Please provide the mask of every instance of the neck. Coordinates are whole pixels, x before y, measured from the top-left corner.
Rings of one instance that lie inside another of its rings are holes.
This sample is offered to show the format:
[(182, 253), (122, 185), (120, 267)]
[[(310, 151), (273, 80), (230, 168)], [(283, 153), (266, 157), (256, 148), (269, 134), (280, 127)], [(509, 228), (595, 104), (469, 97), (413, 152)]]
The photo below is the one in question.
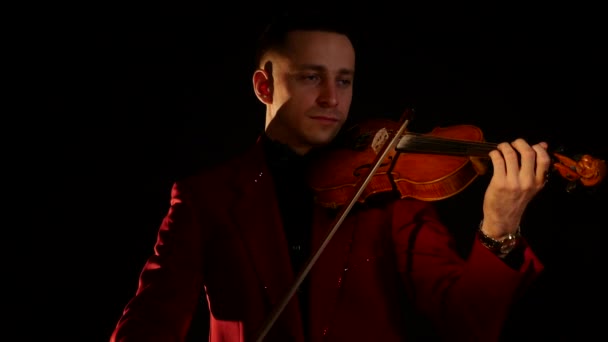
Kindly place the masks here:
[(283, 139), (277, 137), (271, 134), (267, 131), (266, 130), (265, 135), (271, 142), (284, 146), (293, 152), (298, 155), (303, 156), (309, 153), (311, 149), (311, 148), (312, 147), (308, 146), (297, 145), (283, 141)]

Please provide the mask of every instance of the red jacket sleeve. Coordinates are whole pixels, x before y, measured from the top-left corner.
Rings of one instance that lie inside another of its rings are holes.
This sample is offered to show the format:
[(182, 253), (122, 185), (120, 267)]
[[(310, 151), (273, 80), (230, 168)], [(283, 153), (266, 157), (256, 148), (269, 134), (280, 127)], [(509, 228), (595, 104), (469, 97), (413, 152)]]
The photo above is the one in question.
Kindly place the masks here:
[(464, 259), (456, 252), (454, 239), (439, 219), (433, 206), (425, 202), (402, 200), (395, 204), (393, 218), (393, 234), (399, 267), (411, 299), (417, 309), (430, 318), (439, 332), (450, 340), (458, 340), (493, 341), (498, 339), (510, 308), (529, 282), (533, 280), (541, 271), (543, 267), (528, 245), (524, 245), (524, 261), (519, 269), (513, 269), (482, 245), (479, 241), (475, 241), (468, 258)]
[(138, 287), (135, 295), (128, 303), (111, 337), (110, 342), (183, 341), (187, 333), (191, 319), (202, 294), (201, 256), (200, 255), (202, 239), (196, 224), (196, 220), (188, 196), (182, 191), (179, 184), (174, 184), (171, 195), (171, 204), (167, 214), (161, 223), (153, 253), (147, 261), (140, 275)]

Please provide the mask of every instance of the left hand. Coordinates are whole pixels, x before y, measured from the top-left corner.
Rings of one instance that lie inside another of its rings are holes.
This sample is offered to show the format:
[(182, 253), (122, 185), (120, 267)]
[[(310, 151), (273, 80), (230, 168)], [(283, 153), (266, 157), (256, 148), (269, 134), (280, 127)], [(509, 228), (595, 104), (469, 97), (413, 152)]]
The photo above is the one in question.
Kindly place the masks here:
[(483, 209), (484, 219), (482, 229), (486, 235), (496, 239), (500, 239), (510, 233), (515, 233), (520, 224), (525, 209), (534, 196), (544, 187), (551, 160), (547, 150), (548, 144), (543, 142), (530, 146), (524, 139), (518, 138), (510, 144), (505, 142), (498, 145), (496, 150), (489, 153), (493, 166), (493, 175), (484, 196)]

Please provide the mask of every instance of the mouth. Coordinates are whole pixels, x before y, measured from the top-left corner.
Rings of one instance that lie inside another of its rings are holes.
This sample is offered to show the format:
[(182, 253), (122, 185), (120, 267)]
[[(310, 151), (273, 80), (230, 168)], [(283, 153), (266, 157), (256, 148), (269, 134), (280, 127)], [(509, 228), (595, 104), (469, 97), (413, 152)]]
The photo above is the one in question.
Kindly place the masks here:
[(317, 116), (311, 116), (310, 118), (317, 121), (325, 123), (338, 123), (339, 121), (339, 119), (333, 116), (319, 115), (315, 115)]

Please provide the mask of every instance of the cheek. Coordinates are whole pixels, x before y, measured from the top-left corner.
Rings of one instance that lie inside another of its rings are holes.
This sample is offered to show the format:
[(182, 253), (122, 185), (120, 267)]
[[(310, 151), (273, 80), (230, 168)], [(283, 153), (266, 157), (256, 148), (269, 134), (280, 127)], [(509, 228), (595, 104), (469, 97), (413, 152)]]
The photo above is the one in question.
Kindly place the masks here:
[(311, 92), (302, 92), (298, 93), (292, 93), (290, 97), (286, 101), (295, 111), (300, 112), (306, 112), (312, 108), (316, 107), (318, 97), (315, 93)]
[(283, 88), (277, 89), (273, 95), (273, 100), (276, 100), (275, 104), (286, 104), (291, 107), (300, 106), (304, 106), (308, 103), (314, 103), (316, 96), (313, 91), (306, 91), (302, 89), (285, 87), (287, 88)]
[(341, 110), (347, 111), (350, 107), (352, 100), (352, 92), (348, 92), (350, 93), (343, 95), (339, 103), (339, 106)]
[(281, 106), (286, 102), (287, 102), (290, 97), (289, 92), (288, 94), (285, 90), (279, 89), (275, 89), (272, 94), (273, 104)]

